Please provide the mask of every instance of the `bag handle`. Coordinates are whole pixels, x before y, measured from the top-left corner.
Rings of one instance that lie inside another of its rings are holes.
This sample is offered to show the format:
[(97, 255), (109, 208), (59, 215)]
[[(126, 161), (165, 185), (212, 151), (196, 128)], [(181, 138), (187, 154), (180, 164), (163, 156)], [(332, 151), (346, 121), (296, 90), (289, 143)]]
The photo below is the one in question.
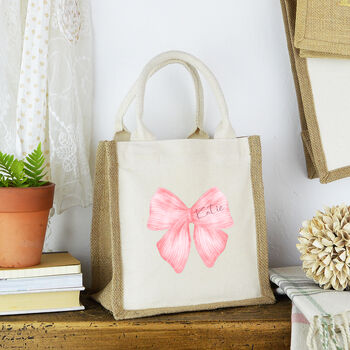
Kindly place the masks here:
[(155, 138), (148, 129), (144, 126), (143, 121), (144, 102), (145, 88), (150, 74), (158, 65), (173, 63), (174, 60), (178, 60), (186, 63), (192, 66), (201, 73), (206, 78), (212, 89), (217, 100), (221, 114), (221, 121), (216, 129), (214, 138), (219, 139), (231, 139), (236, 137), (235, 133), (231, 125), (229, 118), (227, 105), (220, 86), (213, 74), (205, 64), (195, 57), (187, 53), (180, 51), (167, 51), (153, 58), (144, 68), (137, 82), (136, 99), (137, 127), (135, 131), (131, 133), (131, 140), (154, 140)]
[[(189, 72), (192, 76), (195, 88), (196, 96), (196, 101), (197, 105), (196, 110), (196, 123), (195, 127), (190, 134), (188, 138), (198, 137), (205, 138), (209, 138), (209, 135), (203, 131), (203, 117), (204, 109), (203, 88), (200, 77), (196, 69), (191, 65), (181, 60), (177, 59), (172, 59), (165, 61), (156, 66), (150, 71), (147, 79), (151, 78), (156, 72), (164, 67), (169, 64), (173, 63), (177, 63), (183, 65)], [(124, 123), (124, 119), (127, 112), (130, 106), (134, 100), (136, 96), (138, 80), (132, 85), (132, 87), (122, 102), (116, 116), (115, 129), (115, 138), (117, 138), (118, 134), (124, 134), (128, 135), (124, 138), (129, 138), (131, 133), (127, 128)]]

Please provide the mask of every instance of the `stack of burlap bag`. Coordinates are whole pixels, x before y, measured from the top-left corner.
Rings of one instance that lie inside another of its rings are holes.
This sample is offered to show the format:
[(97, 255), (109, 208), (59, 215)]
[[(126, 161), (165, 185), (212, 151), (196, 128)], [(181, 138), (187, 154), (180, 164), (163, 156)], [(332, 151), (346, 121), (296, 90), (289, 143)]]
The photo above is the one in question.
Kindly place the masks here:
[(350, 125), (350, 6), (350, 0), (281, 0), (291, 62), (299, 105), (302, 136), (309, 178), (320, 178), (320, 183), (326, 183), (350, 176), (350, 139), (349, 135)]

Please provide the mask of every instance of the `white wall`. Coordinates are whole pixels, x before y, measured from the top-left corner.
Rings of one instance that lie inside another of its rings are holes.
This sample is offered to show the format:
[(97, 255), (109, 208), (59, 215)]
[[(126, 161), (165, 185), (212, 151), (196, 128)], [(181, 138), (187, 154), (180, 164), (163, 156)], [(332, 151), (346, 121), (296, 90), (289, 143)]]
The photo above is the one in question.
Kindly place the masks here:
[[(176, 49), (187, 51), (199, 57), (213, 70), (221, 84), (227, 99), (232, 123), (238, 135), (261, 135), (263, 154), (263, 169), (268, 228), (270, 262), (271, 266), (298, 264), (299, 254), (295, 247), (296, 239), (301, 222), (326, 205), (348, 202), (350, 178), (322, 186), (318, 180), (307, 180), (301, 140), (296, 97), (290, 66), (279, 1), (185, 0), (172, 1), (168, 0), (91, 0), (95, 40), (95, 95), (92, 152), (92, 168), (98, 141), (112, 138), (115, 113), (120, 103), (146, 62), (155, 55), (165, 50)], [(192, 128), (194, 115), (194, 102), (192, 82), (183, 68), (178, 66), (169, 66), (148, 83), (145, 110), (146, 125), (160, 138), (184, 138)], [(53, 220), (52, 233), (48, 246), (53, 249), (67, 249), (82, 260), (87, 284), (89, 280), (89, 236), (92, 210), (75, 208)], [(212, 133), (219, 120), (218, 112), (212, 96), (206, 93), (205, 126)], [(132, 128), (134, 115), (132, 110), (127, 119), (127, 124)]]

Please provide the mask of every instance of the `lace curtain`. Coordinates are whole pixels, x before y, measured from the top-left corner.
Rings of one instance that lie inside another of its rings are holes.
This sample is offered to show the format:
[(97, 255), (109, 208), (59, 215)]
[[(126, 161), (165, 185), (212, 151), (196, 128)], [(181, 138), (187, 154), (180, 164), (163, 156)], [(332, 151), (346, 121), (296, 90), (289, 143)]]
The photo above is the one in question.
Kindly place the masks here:
[(16, 105), (21, 63), (24, 26), (24, 12), (22, 6), (26, 9), (26, 5), (19, 1), (0, 0), (0, 150), (7, 153), (14, 153), (16, 144)]
[(92, 77), (92, 32), (89, 0), (0, 0), (0, 151), (15, 153), (20, 157), (25, 156), (40, 141), (48, 164), (50, 180), (56, 184), (55, 201), (55, 209), (58, 214), (73, 206), (88, 206), (92, 201), (92, 189), (89, 165), (89, 153), (91, 125)]

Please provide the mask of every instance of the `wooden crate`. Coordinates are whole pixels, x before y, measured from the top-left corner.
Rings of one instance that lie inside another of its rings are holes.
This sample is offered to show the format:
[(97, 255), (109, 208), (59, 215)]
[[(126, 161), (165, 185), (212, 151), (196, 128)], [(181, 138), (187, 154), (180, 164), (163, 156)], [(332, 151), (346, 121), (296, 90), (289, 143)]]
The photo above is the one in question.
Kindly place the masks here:
[(241, 307), (209, 311), (157, 316), (140, 319), (121, 321), (115, 321), (110, 313), (84, 295), (82, 301), (86, 307), (86, 311), (10, 316), (1, 316), (0, 349), (59, 349), (80, 350), (99, 349), (103, 350), (114, 349), (159, 349), (198, 349), (273, 350), (287, 350), (290, 346), (290, 325), (291, 303), (286, 297), (280, 298), (275, 305)]

